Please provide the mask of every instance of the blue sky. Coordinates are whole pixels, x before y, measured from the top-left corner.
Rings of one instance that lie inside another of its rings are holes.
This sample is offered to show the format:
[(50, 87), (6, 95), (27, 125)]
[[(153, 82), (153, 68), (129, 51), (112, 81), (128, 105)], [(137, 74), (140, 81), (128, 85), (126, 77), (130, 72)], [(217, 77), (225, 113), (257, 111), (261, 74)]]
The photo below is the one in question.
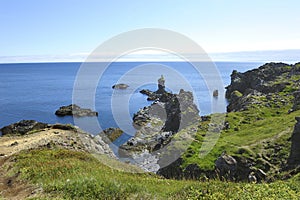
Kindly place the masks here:
[(103, 42), (120, 33), (141, 28), (159, 28), (172, 30), (183, 34), (195, 41), (205, 50), (209, 53), (267, 50), (300, 49), (300, 17), (299, 13), (300, 1), (296, 0), (250, 0), (190, 0), (186, 1), (180, 0), (143, 0), (119, 1), (113, 0), (109, 1), (99, 0), (45, 0), (41, 1), (33, 0), (0, 0), (0, 60), (9, 60), (22, 61), (38, 59), (51, 59), (64, 60), (64, 58), (78, 60), (82, 59)]

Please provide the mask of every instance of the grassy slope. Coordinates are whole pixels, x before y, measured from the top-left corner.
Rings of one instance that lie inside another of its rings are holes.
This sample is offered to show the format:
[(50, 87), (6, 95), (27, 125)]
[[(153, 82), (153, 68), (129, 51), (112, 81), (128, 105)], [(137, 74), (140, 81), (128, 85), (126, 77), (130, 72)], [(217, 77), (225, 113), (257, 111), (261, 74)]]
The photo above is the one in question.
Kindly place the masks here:
[(231, 155), (238, 155), (253, 158), (257, 158), (264, 154), (268, 154), (266, 146), (271, 146), (275, 144), (279, 144), (283, 147), (280, 151), (283, 160), (285, 160), (289, 154), (290, 142), (288, 142), (295, 124), (295, 116), (300, 116), (300, 112), (299, 111), (288, 114), (287, 113), (291, 106), (286, 106), (273, 112), (266, 108), (248, 110), (250, 111), (231, 113), (227, 114), (226, 119), (230, 124), (230, 128), (227, 130), (223, 130), (217, 143), (212, 151), (207, 156), (202, 159), (200, 159), (197, 153), (201, 147), (203, 139), (206, 133), (208, 122), (202, 122), (201, 126), (196, 135), (196, 140), (193, 142), (184, 156), (185, 160), (185, 165), (196, 163), (203, 169), (213, 169), (216, 158), (224, 151)]
[[(300, 89), (299, 87), (295, 82), (295, 80), (300, 80), (300, 76), (294, 76), (289, 79), (284, 79), (285, 82), (291, 82), (282, 92), (275, 94), (269, 99), (264, 96), (252, 96), (261, 103), (251, 105), (248, 110), (244, 111), (227, 113), (225, 120), (230, 123), (230, 128), (226, 130), (222, 130), (218, 141), (211, 152), (205, 158), (199, 158), (199, 152), (203, 142), (204, 138), (207, 133), (207, 128), (210, 122), (200, 122), (198, 131), (196, 135), (196, 140), (194, 140), (186, 152), (183, 156), (184, 160), (183, 168), (190, 164), (197, 163), (201, 169), (208, 170), (212, 170), (214, 167), (214, 162), (221, 153), (225, 150), (229, 155), (233, 155), (250, 158), (257, 161), (255, 166), (267, 171), (270, 165), (269, 174), (274, 175), (278, 174), (279, 169), (284, 165), (289, 154), (291, 142), (289, 141), (296, 121), (294, 116), (300, 116), (300, 110), (288, 114), (289, 109), (291, 109), (293, 104), (293, 99), (292, 92)], [(281, 76), (278, 80), (274, 80), (274, 84), (283, 81)]]
[(300, 194), (300, 176), (285, 182), (277, 182), (269, 184), (259, 184), (237, 183), (223, 182), (210, 180), (202, 182), (198, 181), (190, 181), (186, 180), (180, 181), (163, 179), (152, 174), (127, 173), (114, 170), (104, 165), (97, 159), (89, 154), (67, 150), (58, 149), (54, 150), (44, 149), (25, 151), (14, 156), (14, 161), (13, 168), (9, 170), (11, 175), (20, 171), (20, 179), (24, 179), (43, 188), (43, 194), (35, 199), (203, 199), (270, 199), (296, 199)]

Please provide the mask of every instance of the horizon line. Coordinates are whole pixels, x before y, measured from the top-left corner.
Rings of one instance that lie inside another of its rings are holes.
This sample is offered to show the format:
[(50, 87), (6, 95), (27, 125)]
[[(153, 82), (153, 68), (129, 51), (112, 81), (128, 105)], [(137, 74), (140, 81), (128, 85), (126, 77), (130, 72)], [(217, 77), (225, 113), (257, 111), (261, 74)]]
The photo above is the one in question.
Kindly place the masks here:
[(189, 60), (184, 60), (185, 57), (181, 58), (176, 55), (159, 53), (151, 54), (138, 54), (124, 55), (128, 57), (121, 56), (117, 59), (109, 56), (108, 55), (104, 56), (95, 57), (96, 59), (92, 60), (88, 60), (88, 57), (92, 55), (92, 53), (87, 53), (52, 55), (33, 55), (11, 56), (0, 56), (0, 64), (37, 63), (73, 63), (96, 62), (192, 62), (258, 62), (300, 62), (300, 48), (298, 49), (269, 50), (244, 51), (224, 52), (209, 53), (203, 52), (208, 56), (203, 60), (198, 59), (197, 55), (193, 56), (191, 53), (186, 56), (193, 59)]

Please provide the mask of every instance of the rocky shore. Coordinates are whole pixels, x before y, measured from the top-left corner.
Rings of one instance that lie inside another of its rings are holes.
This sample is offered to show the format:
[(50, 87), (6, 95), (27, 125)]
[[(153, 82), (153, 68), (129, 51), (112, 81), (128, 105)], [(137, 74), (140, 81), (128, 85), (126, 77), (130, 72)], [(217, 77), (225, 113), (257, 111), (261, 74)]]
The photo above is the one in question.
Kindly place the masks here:
[[(226, 87), (226, 97), (229, 101), (227, 108), (228, 113), (226, 118), (221, 137), (231, 137), (226, 134), (237, 134), (242, 131), (254, 135), (259, 133), (244, 130), (248, 127), (254, 128), (252, 124), (258, 124), (262, 121), (269, 122), (260, 128), (262, 131), (272, 129), (276, 120), (280, 119), (289, 123), (290, 125), (283, 123), (280, 129), (284, 130), (261, 141), (257, 141), (253, 140), (253, 144), (244, 146), (240, 144), (240, 148), (227, 154), (225, 150), (232, 149), (232, 147), (225, 145), (218, 148), (224, 152), (214, 156), (214, 167), (210, 169), (201, 168), (203, 162), (208, 162), (205, 159), (198, 162), (191, 163), (190, 158), (196, 153), (195, 148), (196, 143), (191, 145), (187, 152), (170, 165), (160, 169), (157, 173), (167, 178), (186, 179), (198, 179), (202, 177), (211, 178), (220, 178), (235, 181), (248, 181), (252, 182), (271, 181), (279, 178), (290, 177), (300, 172), (299, 153), (299, 117), (300, 100), (299, 96), (300, 84), (300, 62), (293, 65), (281, 63), (268, 63), (256, 69), (242, 73), (233, 70), (231, 76), (231, 84)], [(204, 119), (197, 125), (202, 131), (204, 136), (207, 124), (205, 121), (210, 121), (210, 117), (201, 117)], [(296, 124), (293, 128), (294, 120), (294, 116), (296, 116)], [(258, 136), (263, 138), (263, 133)]]
[[(291, 65), (280, 63), (267, 63), (259, 68), (242, 73), (233, 70), (231, 77), (231, 84), (226, 87), (226, 96), (229, 102), (223, 127), (214, 127), (220, 131), (219, 140), (212, 151), (204, 158), (197, 157), (209, 128), (214, 126), (211, 121), (212, 115), (200, 117), (198, 109), (193, 101), (193, 94), (188, 91), (181, 90), (176, 95), (165, 90), (165, 80), (163, 76), (159, 78), (156, 91), (144, 90), (139, 91), (146, 95), (148, 100), (152, 101), (151, 105), (140, 109), (133, 117), (133, 124), (136, 129), (136, 135), (119, 147), (119, 155), (126, 158), (146, 171), (154, 172), (167, 178), (185, 179), (218, 178), (233, 181), (263, 182), (292, 176), (300, 172), (299, 150), (300, 110), (300, 64)], [(117, 128), (110, 128), (105, 130), (97, 136), (93, 137), (77, 128), (72, 126), (59, 124), (52, 125), (29, 120), (24, 120), (0, 129), (2, 135), (14, 138), (0, 147), (2, 156), (8, 155), (20, 149), (22, 145), (27, 148), (31, 148), (60, 146), (60, 147), (86, 151), (99, 154), (108, 154), (111, 158), (116, 158), (108, 145), (122, 135), (123, 131)], [(56, 114), (61, 115), (88, 116), (96, 116), (97, 113), (89, 109), (83, 109), (75, 105), (60, 107)], [(185, 152), (178, 154), (177, 150), (181, 150), (182, 144), (189, 138), (191, 142)], [(162, 164), (166, 157), (174, 158), (174, 162), (166, 166)], [(177, 140), (181, 140), (174, 149), (170, 150), (168, 145)], [(8, 137), (1, 137), (2, 142)]]
[(162, 75), (158, 82), (158, 87), (157, 91), (143, 90), (139, 91), (143, 94), (147, 95), (149, 101), (154, 101), (151, 105), (140, 109), (133, 117), (133, 125), (137, 130), (135, 136), (120, 147), (119, 154), (122, 155), (131, 156), (140, 166), (149, 171), (156, 172), (159, 168), (159, 164), (160, 156), (155, 153), (157, 151), (168, 145), (177, 132), (200, 120), (199, 111), (193, 100), (193, 95), (191, 92), (180, 90), (178, 94), (174, 94), (170, 93), (165, 90), (165, 80)]

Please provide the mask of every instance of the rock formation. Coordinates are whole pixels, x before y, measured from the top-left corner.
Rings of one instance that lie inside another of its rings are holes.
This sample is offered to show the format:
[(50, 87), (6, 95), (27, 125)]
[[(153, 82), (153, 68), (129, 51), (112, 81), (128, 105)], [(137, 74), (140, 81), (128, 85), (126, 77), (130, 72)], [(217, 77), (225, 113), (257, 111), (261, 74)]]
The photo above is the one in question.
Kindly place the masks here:
[(120, 128), (108, 128), (104, 130), (99, 134), (106, 143), (109, 144), (112, 142), (113, 142), (118, 138), (124, 133)]
[(225, 154), (227, 153), (222, 153), (222, 155), (215, 161), (215, 165), (217, 172), (220, 177), (226, 177), (231, 178), (235, 176), (237, 169), (237, 162), (232, 156)]
[[(96, 154), (105, 154), (112, 158), (116, 158), (116, 157), (110, 148), (108, 144), (104, 142), (100, 136), (92, 136), (89, 134), (74, 126), (67, 124), (46, 124), (32, 120), (23, 120), (21, 121), (7, 126), (0, 129), (3, 135), (0, 139), (0, 144), (4, 144), (1, 141), (5, 141), (5, 143), (10, 143), (10, 145), (0, 145), (0, 150), (2, 156), (10, 155), (22, 150), (28, 149), (41, 148), (58, 148), (56, 147), (67, 149), (79, 151), (85, 151)], [(19, 136), (21, 133), (22, 137)]]
[(158, 89), (155, 93), (148, 90), (143, 90), (142, 92), (150, 97), (151, 95), (155, 101), (151, 105), (139, 110), (133, 117), (133, 124), (137, 131), (134, 137), (132, 138), (120, 147), (120, 155), (123, 152), (132, 152), (128, 154), (138, 154), (147, 150), (151, 153), (151, 152), (159, 150), (170, 142), (172, 138), (177, 132), (200, 119), (199, 114), (198, 116), (199, 111), (197, 107), (193, 102), (193, 96), (191, 92), (182, 90), (177, 94), (173, 94), (165, 91), (165, 81), (163, 75), (158, 81)]
[[(293, 85), (298, 85), (297, 80), (293, 80), (291, 77), (296, 74), (300, 74), (300, 68), (297, 66), (300, 64), (290, 65), (282, 63), (268, 63), (256, 69), (241, 73), (234, 70), (231, 75), (231, 84), (226, 87), (226, 97), (229, 101), (229, 104), (227, 108), (227, 112), (247, 110), (250, 106), (262, 103), (261, 99), (268, 98), (268, 95), (281, 92), (287, 89)], [(283, 99), (279, 99), (279, 101), (283, 101)], [(263, 106), (269, 106), (268, 104)]]
[(0, 133), (1, 131), (2, 135), (5, 135), (18, 134), (23, 135), (31, 131), (40, 130), (45, 128), (49, 126), (48, 124), (43, 123), (32, 120), (22, 120), (22, 121), (6, 126), (0, 129)]
[(71, 104), (67, 106), (63, 106), (58, 109), (55, 113), (55, 115), (60, 116), (66, 116), (68, 115), (77, 117), (94, 116), (98, 116), (98, 112), (94, 111), (93, 111), (90, 109), (88, 109), (82, 108), (75, 104)]

